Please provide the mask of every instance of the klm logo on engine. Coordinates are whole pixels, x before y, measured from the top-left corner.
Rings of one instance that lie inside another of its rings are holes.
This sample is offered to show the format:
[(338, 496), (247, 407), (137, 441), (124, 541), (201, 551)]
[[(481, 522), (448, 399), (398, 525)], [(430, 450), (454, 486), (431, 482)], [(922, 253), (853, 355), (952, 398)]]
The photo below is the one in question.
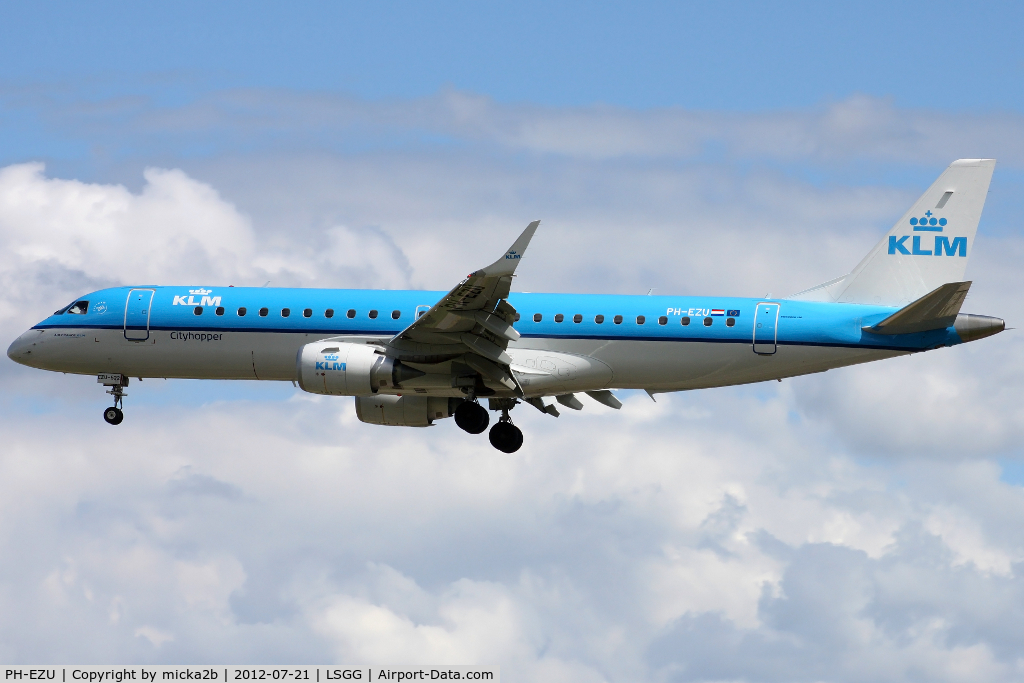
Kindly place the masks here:
[(325, 361), (321, 362), (315, 362), (315, 370), (325, 370), (346, 371), (346, 363), (338, 362), (339, 354), (329, 354), (324, 356)]
[[(952, 256), (967, 257), (967, 238), (963, 236), (955, 237), (951, 239), (944, 235), (935, 235), (933, 241), (929, 240), (922, 244), (922, 240), (927, 240), (927, 236), (915, 235), (906, 235), (902, 236), (888, 236), (888, 254), (931, 256)], [(947, 219), (934, 217), (931, 211), (927, 211), (923, 217), (912, 217), (909, 222), (915, 232), (942, 232), (947, 225)], [(906, 244), (910, 239), (910, 246)]]
[[(172, 305), (199, 306), (206, 306), (217, 307), (221, 305), (221, 296), (212, 297), (208, 295), (213, 291), (201, 288), (197, 289), (189, 290), (189, 296), (181, 296), (175, 295), (173, 301)], [(196, 297), (201, 297), (197, 302)]]

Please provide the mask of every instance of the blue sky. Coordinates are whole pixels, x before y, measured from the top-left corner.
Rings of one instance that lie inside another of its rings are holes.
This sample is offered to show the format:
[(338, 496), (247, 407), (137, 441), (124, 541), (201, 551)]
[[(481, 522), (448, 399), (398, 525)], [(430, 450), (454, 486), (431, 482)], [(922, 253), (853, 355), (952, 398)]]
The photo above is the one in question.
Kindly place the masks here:
[(1024, 52), (1018, 36), (1024, 12), (1018, 3), (916, 2), (819, 3), (815, 2), (619, 3), (361, 3), (212, 3), (43, 2), (8, 6), (0, 33), (4, 83), (17, 86), (60, 85), (93, 97), (143, 91), (166, 101), (224, 88), (272, 88), (344, 92), (367, 99), (424, 97), (446, 86), (486, 94), (501, 102), (525, 102), (559, 106), (603, 103), (638, 108), (675, 106), (702, 109), (745, 111), (807, 107), (859, 93), (890, 98), (899, 106), (954, 110), (1000, 109), (1019, 112), (1024, 104)]
[[(93, 379), (0, 365), (0, 662), (264, 662), (497, 663), (512, 681), (1021, 680), (1024, 657), (1024, 487), (1024, 349), (1013, 331), (961, 347), (767, 384), (658, 396), (623, 391), (621, 412), (592, 403), (558, 419), (516, 409), (527, 444), (507, 458), (445, 421), (429, 430), (385, 429), (357, 422), (350, 401), (304, 394), (290, 385), (158, 380), (131, 383), (125, 422), (114, 430), (99, 418), (107, 400)], [(1020, 263), (1024, 255), (1024, 50), (1018, 37), (1024, 10), (1012, 3), (519, 3), (500, 6), (480, 3), (178, 3), (36, 3), (5, 6), (0, 41), (0, 338), (11, 340), (50, 311), (103, 286), (147, 283), (443, 290), (502, 252), (531, 218), (544, 219), (516, 280), (523, 291), (752, 295), (793, 293), (848, 272), (954, 158), (999, 158), (968, 273), (974, 283), (964, 308), (1021, 326)]]

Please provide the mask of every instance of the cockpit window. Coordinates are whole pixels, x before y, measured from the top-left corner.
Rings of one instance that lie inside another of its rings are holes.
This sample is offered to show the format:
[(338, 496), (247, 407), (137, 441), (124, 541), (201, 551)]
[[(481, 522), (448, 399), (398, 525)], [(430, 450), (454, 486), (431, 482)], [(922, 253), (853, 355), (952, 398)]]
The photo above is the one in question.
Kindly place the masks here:
[(88, 310), (89, 302), (87, 301), (77, 301), (67, 308), (66, 312), (69, 314), (78, 314), (82, 315), (86, 314)]

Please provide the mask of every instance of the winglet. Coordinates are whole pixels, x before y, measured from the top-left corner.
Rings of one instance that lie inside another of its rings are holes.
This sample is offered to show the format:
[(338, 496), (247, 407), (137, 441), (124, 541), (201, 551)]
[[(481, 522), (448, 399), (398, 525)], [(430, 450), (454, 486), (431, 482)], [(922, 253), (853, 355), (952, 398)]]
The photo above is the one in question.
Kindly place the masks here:
[(500, 259), (473, 275), (497, 276), (513, 275), (527, 247), (539, 225), (540, 220), (535, 220), (528, 225), (515, 242)]

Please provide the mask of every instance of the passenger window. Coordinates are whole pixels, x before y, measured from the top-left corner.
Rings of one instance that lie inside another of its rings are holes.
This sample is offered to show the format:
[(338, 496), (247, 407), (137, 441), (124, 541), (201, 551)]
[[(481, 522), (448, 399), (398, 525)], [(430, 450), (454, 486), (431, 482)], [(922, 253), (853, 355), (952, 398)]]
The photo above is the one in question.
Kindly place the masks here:
[(616, 315), (613, 319), (614, 324), (621, 324), (624, 318), (620, 315)]
[(225, 310), (224, 307), (217, 307), (215, 311), (215, 315), (221, 316), (223, 315)]
[(514, 317), (514, 322), (518, 322), (521, 318), (521, 315), (517, 312)]
[(244, 307), (239, 307), (237, 310), (237, 314), (239, 317), (243, 317), (247, 314), (247, 309)]
[(584, 317), (580, 314), (576, 314), (573, 318), (573, 322), (576, 323), (581, 323), (583, 318)]
[(261, 317), (265, 317), (269, 314), (269, 309), (265, 307), (264, 307), (259, 310), (259, 314)]
[(692, 320), (688, 317), (684, 316), (681, 320), (681, 324), (684, 326), (688, 326)]
[(378, 318), (378, 311), (374, 309), (369, 311), (369, 318), (374, 319)]
[(645, 316), (641, 315), (638, 315), (636, 319), (636, 324), (641, 325), (645, 324)]
[(599, 314), (595, 316), (595, 323), (600, 324), (604, 322), (605, 318), (604, 316)]
[(733, 327), (735, 324), (735, 319), (731, 317), (726, 319), (726, 323), (728, 327)]
[(283, 308), (281, 311), (281, 316), (284, 317), (289, 317), (290, 315), (290, 309), (288, 308)]
[(392, 319), (396, 320), (400, 318), (402, 313), (398, 310), (394, 310), (391, 314)]
[(564, 318), (563, 314), (560, 314), (560, 313), (555, 315), (554, 319), (556, 323), (560, 323), (563, 322)]
[(660, 316), (658, 319), (658, 324), (661, 325), (666, 325), (667, 323), (667, 317), (665, 316)]
[(542, 318), (542, 314), (538, 313), (535, 313), (533, 317), (534, 322), (541, 322)]
[(710, 317), (705, 317), (703, 322), (704, 326), (711, 326), (714, 320)]
[(308, 318), (312, 317), (312, 309), (307, 308), (303, 310), (303, 317)]
[(326, 318), (333, 318), (334, 314), (334, 310), (332, 309), (326, 309), (325, 314), (324, 314)]
[(194, 309), (194, 314), (198, 316), (202, 314), (203, 312), (203, 307), (201, 306), (196, 306)]
[(346, 316), (350, 319), (354, 318), (356, 315), (356, 310), (354, 309), (349, 309), (346, 314)]
[(88, 301), (78, 301), (73, 304), (67, 309), (67, 313), (72, 314), (77, 314), (82, 315), (86, 314), (88, 309), (89, 303)]

